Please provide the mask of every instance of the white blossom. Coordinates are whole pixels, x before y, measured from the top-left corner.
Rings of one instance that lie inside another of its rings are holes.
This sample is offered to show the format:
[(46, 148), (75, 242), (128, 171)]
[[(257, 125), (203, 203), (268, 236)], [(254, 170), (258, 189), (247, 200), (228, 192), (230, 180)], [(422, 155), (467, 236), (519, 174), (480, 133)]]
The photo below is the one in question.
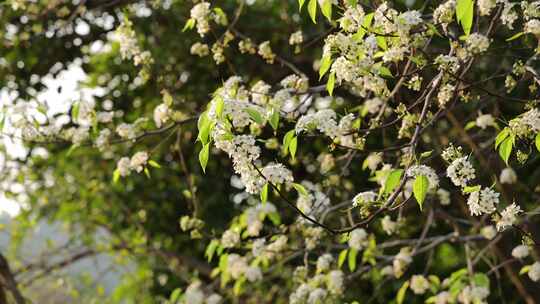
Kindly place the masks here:
[(382, 228), (386, 234), (391, 235), (396, 231), (398, 227), (398, 223), (394, 221), (392, 221), (390, 216), (388, 215), (387, 215), (381, 220)]
[(494, 117), (490, 114), (481, 114), (483, 115), (479, 115), (476, 120), (476, 125), (482, 129), (485, 129), (490, 126), (496, 126)]
[(437, 195), (439, 199), (440, 204), (445, 206), (450, 204), (451, 203), (451, 199), (450, 192), (442, 188), (439, 188), (437, 191)]
[(489, 48), (490, 42), (489, 38), (481, 34), (477, 33), (472, 33), (467, 37), (466, 42), (466, 47), (469, 52), (473, 55), (476, 55), (484, 52)]
[(512, 204), (508, 206), (500, 213), (500, 217), (497, 217), (496, 222), (497, 229), (498, 231), (502, 231), (516, 223), (518, 216), (519, 213), (523, 212), (520, 207), (516, 203), (512, 203)]
[(328, 292), (324, 289), (320, 288), (316, 288), (309, 293), (309, 296), (307, 302), (309, 304), (319, 304), (323, 303), (323, 301), (327, 296)]
[(224, 232), (221, 238), (221, 245), (225, 248), (232, 248), (236, 246), (240, 241), (240, 235), (237, 231), (228, 229)]
[(485, 303), (484, 301), (489, 295), (489, 289), (483, 286), (469, 285), (462, 289), (462, 290), (458, 296), (458, 300), (460, 303), (467, 304)]
[(540, 280), (540, 262), (536, 262), (531, 265), (529, 270), (528, 273), (529, 278), (533, 281), (536, 282)]
[(298, 45), (303, 43), (303, 36), (302, 31), (299, 30), (291, 34), (289, 40), (289, 44), (292, 45)]
[(361, 205), (362, 204), (366, 204), (376, 202), (378, 195), (373, 191), (366, 191), (364, 192), (358, 193), (352, 200), (354, 206), (356, 207)]
[(343, 293), (344, 287), (344, 273), (340, 270), (332, 270), (328, 275), (328, 289), (332, 294), (339, 295)]
[(185, 303), (194, 304), (203, 304), (204, 302), (205, 296), (203, 292), (200, 287), (201, 283), (200, 281), (198, 281), (191, 283), (186, 289), (186, 290), (184, 294), (184, 299)]
[(201, 42), (197, 42), (193, 44), (190, 49), (190, 54), (200, 56), (198, 57), (203, 57), (209, 55), (209, 48), (207, 44), (199, 43)]
[(473, 167), (466, 157), (461, 157), (456, 159), (448, 166), (447, 171), (447, 175), (456, 186), (465, 187), (469, 181), (475, 178), (475, 171)]
[(489, 226), (485, 226), (480, 230), (480, 234), (485, 238), (489, 240), (493, 239), (497, 234), (497, 231), (493, 225), (487, 225)]
[(210, 3), (204, 1), (197, 4), (192, 8), (190, 12), (191, 18), (193, 18), (196, 22), (197, 31), (201, 37), (204, 37), (206, 33), (210, 30), (209, 19), (211, 11), (210, 10)]
[(119, 173), (120, 176), (124, 177), (129, 175), (130, 171), (130, 159), (127, 157), (123, 157), (118, 161), (117, 165), (117, 169)]
[(486, 16), (490, 15), (492, 10), (496, 5), (496, 0), (478, 0), (477, 5), (478, 5), (478, 9), (481, 16)]
[(358, 250), (360, 250), (367, 245), (368, 240), (367, 239), (368, 235), (366, 231), (362, 228), (358, 228), (353, 230), (350, 234), (350, 236), (348, 242), (349, 247)]
[(130, 165), (130, 169), (135, 170), (135, 171), (140, 173), (144, 168), (149, 158), (148, 153), (144, 151), (140, 151), (136, 153), (131, 157), (129, 167)]
[(423, 294), (428, 290), (430, 286), (429, 282), (424, 276), (420, 275), (413, 275), (410, 281), (410, 287), (412, 291), (416, 294)]
[(514, 258), (517, 258), (522, 259), (528, 256), (529, 254), (529, 247), (526, 245), (519, 245), (514, 248), (513, 247), (512, 253), (511, 253)]
[(411, 251), (412, 250), (408, 247), (405, 247), (401, 248), (398, 254), (394, 257), (393, 262), (393, 266), (394, 276), (397, 278), (401, 277), (410, 263), (412, 262)]
[(328, 271), (332, 262), (333, 262), (333, 258), (332, 255), (327, 253), (320, 256), (317, 260), (316, 269), (317, 267), (317, 272), (320, 273)]
[(258, 267), (252, 266), (248, 266), (245, 271), (245, 275), (248, 281), (250, 282), (254, 282), (262, 280), (262, 272), (260, 268)]
[(496, 206), (499, 202), (499, 196), (500, 194), (496, 192), (489, 188), (485, 188), (480, 190), (472, 192), (469, 197), (467, 201), (471, 215), (475, 216), (480, 215), (485, 213), (488, 214), (493, 212), (496, 210)]
[(513, 184), (517, 182), (517, 176), (515, 172), (512, 168), (507, 167), (502, 170), (500, 176), (500, 180), (501, 184)]
[(168, 106), (164, 103), (163, 103), (159, 105), (154, 109), (153, 118), (155, 123), (158, 128), (161, 128), (162, 125), (167, 122), (169, 118), (170, 110)]

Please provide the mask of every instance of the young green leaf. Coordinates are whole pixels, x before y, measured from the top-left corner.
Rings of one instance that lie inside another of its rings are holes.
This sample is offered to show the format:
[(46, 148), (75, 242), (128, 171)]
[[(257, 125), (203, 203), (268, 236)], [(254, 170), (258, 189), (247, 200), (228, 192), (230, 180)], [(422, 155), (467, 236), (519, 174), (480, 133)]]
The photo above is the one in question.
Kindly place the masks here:
[(480, 185), (475, 185), (477, 186), (467, 186), (463, 188), (462, 192), (465, 194), (466, 194), (478, 191), (482, 188), (481, 187)]
[(332, 61), (332, 60), (331, 56), (323, 56), (321, 60), (319, 71), (319, 81), (325, 75), (330, 68)]
[(305, 189), (303, 185), (296, 183), (292, 183), (292, 185), (299, 194), (303, 196), (307, 196), (308, 194), (307, 190)]
[(216, 116), (219, 118), (221, 118), (223, 113), (224, 105), (224, 101), (222, 97), (221, 96), (217, 96), (215, 102), (215, 108)]
[(155, 168), (161, 168), (161, 166), (157, 162), (153, 160), (149, 160), (148, 163), (151, 166)]
[(341, 268), (343, 264), (347, 257), (348, 251), (348, 249), (343, 249), (340, 253), (338, 259), (338, 268)]
[(335, 72), (332, 72), (329, 77), (326, 87), (327, 90), (330, 96), (334, 95), (333, 94), (335, 82)]
[(540, 133), (538, 133), (535, 138), (535, 144), (538, 151), (540, 152)]
[(418, 175), (415, 179), (413, 186), (413, 192), (414, 196), (418, 203), (421, 211), (423, 208), (423, 204), (426, 197), (429, 185), (429, 181), (426, 176), (422, 175)]
[(305, 0), (298, 0), (299, 7), (299, 11), (301, 11), (303, 6), (305, 2)]
[(268, 196), (268, 183), (266, 183), (263, 187), (260, 193), (260, 198), (262, 203), (266, 203)]
[(308, 12), (314, 24), (315, 22), (316, 24), (316, 20), (317, 8), (318, 0), (310, 0), (308, 4)]
[(294, 161), (296, 154), (297, 150), (297, 146), (298, 142), (297, 136), (294, 136), (291, 140), (289, 146), (289, 150), (292, 158)]
[(283, 138), (283, 142), (282, 151), (284, 155), (287, 155), (289, 151), (289, 146), (291, 141), (293, 137), (295, 137), (295, 129), (288, 131)]
[(386, 180), (383, 193), (386, 194), (390, 193), (399, 185), (403, 171), (402, 169), (398, 169), (390, 172)]
[(210, 144), (208, 143), (204, 145), (203, 146), (203, 147), (199, 153), (199, 161), (204, 173), (208, 162), (209, 156), (209, 150)]
[(273, 108), (271, 114), (269, 122), (273, 129), (276, 130), (278, 129), (279, 123), (280, 118), (279, 111), (278, 109)]
[(469, 36), (472, 26), (474, 14), (474, 0), (457, 0), (456, 7), (456, 14), (458, 23), (461, 24), (462, 27), (466, 36)]
[(520, 37), (526, 33), (524, 32), (520, 32), (516, 34), (515, 34), (512, 36), (506, 39), (507, 42), (509, 42), (519, 38)]
[(398, 304), (402, 304), (404, 301), (406, 292), (409, 286), (409, 280), (408, 280), (404, 282), (404, 283), (400, 288), (397, 294), (396, 299), (396, 303)]
[(383, 50), (387, 50), (388, 48), (386, 40), (387, 39), (383, 36), (376, 36), (377, 45)]
[(321, 10), (324, 16), (331, 22), (332, 20), (332, 0), (324, 0), (322, 5)]
[(116, 183), (114, 184), (118, 183), (118, 182), (120, 178), (120, 173), (119, 169), (116, 169), (113, 173), (113, 183)]
[(508, 137), (500, 144), (499, 149), (499, 153), (500, 157), (504, 160), (506, 164), (508, 164), (508, 160), (511, 154), (515, 140), (515, 135), (511, 135)]
[(245, 111), (249, 114), (250, 118), (258, 124), (260, 125), (264, 125), (264, 121), (265, 122), (263, 117), (256, 109), (252, 108), (246, 108)]
[(191, 30), (195, 25), (195, 21), (196, 23), (195, 19), (191, 18), (189, 19), (188, 19), (183, 29), (182, 28), (182, 32), (184, 32), (188, 30)]
[(349, 250), (348, 259), (348, 263), (349, 269), (352, 273), (356, 268), (357, 262), (357, 256), (358, 252), (356, 249), (352, 248)]
[(497, 136), (495, 140), (495, 148), (496, 150), (502, 141), (503, 141), (509, 136), (511, 132), (510, 131), (508, 128), (504, 128)]

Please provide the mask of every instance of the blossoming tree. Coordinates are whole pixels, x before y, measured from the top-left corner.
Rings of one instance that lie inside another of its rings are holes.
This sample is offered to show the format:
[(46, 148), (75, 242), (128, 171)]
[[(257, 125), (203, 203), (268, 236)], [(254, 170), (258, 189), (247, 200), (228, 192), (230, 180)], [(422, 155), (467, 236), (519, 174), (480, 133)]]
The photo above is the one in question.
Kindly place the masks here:
[[(8, 0), (1, 8), (3, 25), (0, 76), (4, 94), (2, 124), (4, 138), (26, 146), (26, 156), (13, 157), (4, 146), (2, 190), (24, 203), (13, 232), (23, 236), (37, 219), (58, 220), (70, 226), (83, 245), (97, 253), (106, 252), (136, 261), (138, 272), (120, 285), (109, 301), (187, 303), (535, 303), (540, 300), (539, 219), (540, 144), (539, 73), (540, 2), (499, 0), (397, 1), (312, 0), (286, 1), (127, 1), (79, 0), (68, 2)], [(78, 90), (81, 94), (61, 110), (42, 97), (46, 77), (53, 77), (72, 64), (81, 66), (88, 76)], [(22, 272), (6, 271), (9, 283), (1, 295), (23, 304), (27, 285), (17, 280)], [(17, 268), (38, 272), (18, 260), (16, 243), (10, 257)], [(110, 237), (104, 244), (87, 236), (103, 228)], [(90, 88), (99, 93), (82, 94)]]

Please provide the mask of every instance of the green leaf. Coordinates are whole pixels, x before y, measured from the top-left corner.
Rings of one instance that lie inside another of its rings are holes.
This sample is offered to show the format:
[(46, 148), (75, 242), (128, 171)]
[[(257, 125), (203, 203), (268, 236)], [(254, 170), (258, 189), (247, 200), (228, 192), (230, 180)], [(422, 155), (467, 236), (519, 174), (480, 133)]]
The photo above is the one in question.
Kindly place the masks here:
[(331, 66), (332, 60), (331, 56), (323, 56), (321, 60), (319, 71), (319, 80), (327, 73)]
[(146, 177), (150, 179), (151, 177), (150, 172), (146, 166), (143, 171), (145, 173)]
[(169, 301), (170, 304), (175, 304), (179, 303), (181, 294), (182, 294), (182, 290), (181, 288), (177, 288), (175, 289), (174, 289), (170, 296)]
[(495, 140), (495, 149), (497, 149), (497, 148), (500, 144), (503, 141), (511, 134), (510, 130), (508, 128), (504, 128), (497, 136)]
[(263, 187), (260, 193), (260, 198), (262, 203), (266, 203), (267, 202), (268, 194), (268, 183), (266, 183)]
[(357, 256), (358, 252), (356, 249), (352, 248), (349, 250), (348, 259), (348, 263), (349, 269), (352, 273), (356, 268), (357, 262)]
[(340, 253), (338, 259), (338, 268), (341, 268), (344, 262), (347, 257), (348, 251), (348, 249), (343, 249)]
[(283, 136), (283, 145), (281, 148), (282, 152), (286, 155), (289, 154), (289, 145), (290, 145), (295, 133), (294, 134), (294, 130), (291, 130), (284, 135), (286, 136)]
[(199, 153), (199, 161), (204, 173), (208, 162), (209, 156), (209, 148), (210, 144), (208, 143), (204, 145), (203, 146), (203, 147)]
[(527, 265), (525, 266), (524, 266), (520, 269), (519, 274), (522, 275), (528, 273), (532, 265)]
[(391, 72), (387, 67), (383, 66), (381, 66), (378, 71), (379, 75), (385, 77), (389, 78), (393, 78), (393, 76)]
[(540, 134), (539, 132), (536, 136), (535, 140), (535, 144), (538, 151), (540, 152)]
[(330, 96), (334, 95), (333, 94), (335, 82), (335, 72), (332, 72), (329, 77), (326, 87), (327, 90)]
[(300, 184), (296, 183), (292, 183), (292, 185), (296, 190), (298, 193), (299, 194), (303, 196), (307, 196), (308, 194), (308, 193), (304, 186)]
[(273, 107), (271, 114), (269, 122), (273, 129), (276, 130), (278, 129), (280, 117), (279, 110), (274, 108)]
[(519, 38), (520, 37), (526, 33), (524, 32), (520, 32), (516, 34), (515, 34), (512, 36), (506, 39), (507, 42), (509, 42)]
[(429, 150), (431, 151), (428, 151), (421, 153), (420, 158), (422, 159), (427, 158), (431, 156), (433, 152), (433, 150)]
[(515, 135), (511, 135), (508, 137), (500, 144), (499, 149), (499, 154), (500, 156), (505, 162), (508, 166), (508, 160), (511, 154), (515, 140)]
[(398, 304), (402, 304), (405, 298), (405, 295), (407, 290), (409, 286), (409, 280), (408, 280), (404, 282), (404, 283), (400, 288), (397, 294), (396, 299), (396, 303)]
[(479, 191), (481, 188), (480, 184), (475, 186), (468, 186), (464, 187), (462, 192), (465, 194), (466, 194)]
[(310, 0), (308, 4), (308, 12), (314, 24), (315, 22), (316, 24), (316, 20), (317, 8), (318, 0)]
[(289, 151), (289, 146), (291, 141), (294, 136), (295, 138), (295, 129), (288, 131), (285, 135), (283, 139), (283, 142), (282, 151), (284, 155), (287, 155)]
[(221, 118), (223, 113), (224, 105), (224, 101), (222, 97), (221, 96), (217, 96), (215, 100), (215, 108), (216, 116), (219, 118)]
[(386, 38), (383, 36), (377, 36), (376, 39), (378, 45), (381, 49), (386, 50), (388, 49), (387, 42), (386, 43)]
[(211, 127), (212, 129), (212, 123), (208, 117), (207, 112), (203, 112), (205, 113), (201, 114), (198, 120), (198, 129), (199, 131), (198, 135), (197, 140), (201, 141), (203, 144), (207, 144), (209, 142)]
[(289, 145), (289, 149), (291, 156), (294, 161), (295, 157), (297, 151), (297, 147), (298, 141), (297, 136), (294, 136), (291, 140)]
[(423, 207), (423, 203), (426, 197), (429, 185), (429, 181), (426, 176), (422, 175), (418, 175), (415, 180), (413, 186), (413, 192), (414, 196), (418, 203), (420, 208), (421, 211)]
[(120, 178), (120, 173), (119, 169), (116, 169), (113, 173), (113, 183), (116, 183), (114, 184), (118, 183), (118, 182)]
[(188, 30), (191, 30), (195, 25), (195, 21), (196, 23), (195, 19), (191, 18), (189, 19), (188, 19), (185, 25), (182, 30), (182, 32), (184, 32)]
[(305, 2), (305, 0), (298, 0), (299, 7), (299, 11), (301, 11), (303, 6)]
[(272, 212), (267, 215), (268, 217), (272, 222), (275, 226), (279, 226), (281, 224), (281, 220), (280, 216), (278, 212)]
[(468, 130), (475, 127), (476, 125), (476, 121), (471, 121), (467, 123), (464, 128), (466, 130)]
[(151, 166), (155, 168), (161, 168), (161, 167), (157, 162), (153, 160), (149, 160), (148, 163)]
[(358, 32), (353, 35), (353, 39), (357, 41), (362, 40), (365, 35), (371, 26), (371, 23), (373, 19), (374, 15), (374, 13), (370, 13), (366, 15), (365, 14), (362, 25), (359, 29)]
[(473, 277), (473, 282), (478, 286), (485, 287), (489, 288), (490, 282), (489, 278), (486, 274), (482, 273), (475, 273)]
[(402, 169), (399, 169), (391, 171), (386, 180), (383, 193), (386, 194), (390, 193), (399, 185), (403, 171)]
[(324, 16), (331, 22), (332, 20), (332, 0), (324, 0), (322, 6), (321, 10)]
[(77, 102), (73, 105), (72, 110), (72, 119), (73, 121), (77, 121), (78, 119), (80, 108), (80, 102)]
[(474, 0), (457, 0), (456, 7), (456, 14), (458, 23), (461, 25), (467, 37), (470, 33), (472, 26), (474, 14)]
[(212, 259), (216, 250), (219, 245), (219, 242), (216, 240), (212, 240), (208, 245), (205, 252), (205, 257), (207, 257), (207, 261), (210, 262), (211, 262)]
[(265, 122), (263, 117), (258, 111), (253, 108), (247, 108), (245, 109), (244, 109), (249, 115), (251, 119), (260, 125), (264, 125), (264, 121)]

